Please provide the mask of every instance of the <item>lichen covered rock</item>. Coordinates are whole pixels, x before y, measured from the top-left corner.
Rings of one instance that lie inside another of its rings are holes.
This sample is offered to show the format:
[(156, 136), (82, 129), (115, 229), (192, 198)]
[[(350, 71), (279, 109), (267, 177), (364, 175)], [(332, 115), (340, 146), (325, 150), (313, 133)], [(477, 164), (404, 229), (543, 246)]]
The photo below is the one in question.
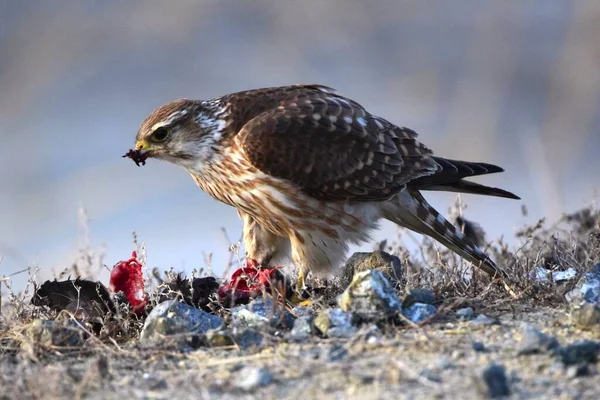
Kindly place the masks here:
[(393, 315), (401, 311), (402, 303), (396, 292), (389, 281), (381, 271), (377, 270), (370, 270), (356, 274), (353, 280), (346, 290), (338, 298), (338, 304), (341, 310), (352, 313), (358, 317), (361, 321), (376, 321), (384, 319)]

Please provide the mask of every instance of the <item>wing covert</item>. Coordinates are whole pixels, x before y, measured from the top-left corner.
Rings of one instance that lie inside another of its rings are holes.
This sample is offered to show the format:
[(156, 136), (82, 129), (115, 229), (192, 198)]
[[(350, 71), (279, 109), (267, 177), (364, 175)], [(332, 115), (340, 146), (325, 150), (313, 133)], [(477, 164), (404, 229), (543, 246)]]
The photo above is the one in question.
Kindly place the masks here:
[(294, 98), (284, 100), (276, 107), (259, 114), (243, 126), (236, 138), (251, 164), (262, 172), (292, 182), (314, 197), (324, 200), (342, 201), (347, 200), (362, 201), (385, 200), (404, 189), (410, 180), (433, 173), (439, 167), (430, 155), (432, 151), (416, 140), (416, 133), (410, 129), (398, 127), (381, 118), (373, 116), (357, 103), (344, 97), (319, 91), (301, 93)]

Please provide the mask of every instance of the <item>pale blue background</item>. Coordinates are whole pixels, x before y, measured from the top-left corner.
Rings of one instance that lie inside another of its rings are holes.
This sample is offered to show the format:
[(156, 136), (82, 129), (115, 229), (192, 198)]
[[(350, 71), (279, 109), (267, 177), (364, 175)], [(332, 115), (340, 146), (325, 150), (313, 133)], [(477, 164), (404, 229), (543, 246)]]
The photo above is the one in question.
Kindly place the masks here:
[[(207, 98), (244, 89), (296, 83), (322, 83), (358, 100), (376, 114), (419, 131), (422, 140), (442, 156), (499, 163), (508, 171), (479, 181), (519, 193), (524, 202), (467, 196), (467, 217), (480, 221), (491, 239), (504, 234), (509, 241), (516, 226), (544, 215), (551, 219), (589, 203), (600, 183), (598, 176), (600, 65), (600, 2), (547, 0), (445, 1), (290, 1), (0, 1), (0, 240), (1, 274), (9, 274), (31, 265), (40, 268), (39, 279), (47, 278), (77, 261), (79, 247), (88, 246), (110, 266), (131, 254), (133, 230), (148, 246), (148, 265), (189, 271), (205, 266), (203, 253), (213, 253), (213, 268), (220, 273), (229, 256), (221, 226), (236, 240), (240, 237), (241, 223), (233, 209), (214, 201), (197, 188), (183, 170), (154, 160), (142, 169), (120, 156), (132, 146), (138, 126), (156, 106), (180, 97)], [(455, 197), (430, 193), (431, 201), (444, 212)], [(88, 215), (89, 243), (78, 223), (78, 207), (85, 207)], [(385, 225), (376, 240), (396, 235), (392, 225)], [(523, 202), (531, 210), (528, 218), (520, 216)], [(15, 286), (23, 282), (24, 275), (15, 276)]]

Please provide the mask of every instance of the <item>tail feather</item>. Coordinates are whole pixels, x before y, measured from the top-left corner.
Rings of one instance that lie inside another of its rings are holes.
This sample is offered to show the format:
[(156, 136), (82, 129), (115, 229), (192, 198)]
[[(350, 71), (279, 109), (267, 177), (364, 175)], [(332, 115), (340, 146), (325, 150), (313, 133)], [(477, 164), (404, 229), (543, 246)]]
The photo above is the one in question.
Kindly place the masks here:
[(480, 195), (484, 195), (507, 198), (520, 200), (520, 197), (508, 191), (499, 188), (491, 187), (465, 180), (460, 180), (458, 181), (445, 184), (433, 185), (422, 188), (423, 191), (446, 191)]
[(387, 212), (385, 218), (414, 231), (431, 237), (476, 266), (493, 278), (499, 277), (505, 280), (509, 280), (508, 274), (491, 260), (485, 253), (463, 235), (459, 229), (448, 221), (428, 203), (418, 191), (405, 191), (397, 197), (400, 202), (394, 209)]
[(503, 172), (504, 169), (496, 165), (480, 162), (471, 162), (447, 159), (439, 157), (432, 157), (438, 166), (437, 171), (433, 174), (415, 179), (408, 183), (408, 189), (427, 191), (448, 191), (501, 197), (515, 199), (521, 198), (512, 193), (498, 188), (490, 187), (469, 181), (464, 180), (463, 178), (476, 176), (494, 173)]

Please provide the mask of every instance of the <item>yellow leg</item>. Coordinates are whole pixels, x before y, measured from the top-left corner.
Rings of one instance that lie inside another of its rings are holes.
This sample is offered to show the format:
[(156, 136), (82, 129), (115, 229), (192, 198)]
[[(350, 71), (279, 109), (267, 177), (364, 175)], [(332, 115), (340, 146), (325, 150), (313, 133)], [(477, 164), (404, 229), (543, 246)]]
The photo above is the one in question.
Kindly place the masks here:
[(298, 274), (298, 278), (296, 284), (296, 290), (300, 295), (305, 289), (305, 279), (304, 274), (302, 269), (300, 269)]

